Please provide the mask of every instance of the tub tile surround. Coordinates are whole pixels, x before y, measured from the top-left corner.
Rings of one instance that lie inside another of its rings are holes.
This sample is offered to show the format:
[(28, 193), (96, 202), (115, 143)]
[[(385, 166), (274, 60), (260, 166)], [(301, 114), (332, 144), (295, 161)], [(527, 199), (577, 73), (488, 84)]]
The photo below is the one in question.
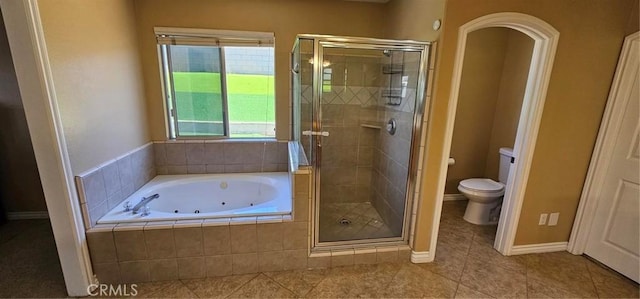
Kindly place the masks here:
[(122, 201), (156, 176), (156, 167), (154, 163), (153, 143), (148, 143), (117, 158), (88, 171), (76, 176), (75, 179), (84, 220), (84, 224), (87, 229), (95, 225), (97, 220), (103, 216), (110, 210), (120, 204)]
[(75, 180), (78, 191), (86, 229), (96, 226), (96, 221), (112, 209), (120, 204), (129, 196), (157, 175), (168, 174), (240, 173), (255, 172), (283, 172), (288, 170), (288, 143), (274, 140), (211, 141), (196, 140), (182, 141), (158, 141), (146, 144), (113, 160), (104, 163), (95, 168), (76, 176)]
[(288, 146), (286, 142), (279, 142), (275, 140), (243, 140), (239, 141), (193, 140), (180, 140), (176, 141), (154, 141), (153, 148), (155, 163), (158, 174), (191, 174), (214, 173), (238, 173), (261, 172), (283, 172), (288, 170)]
[(292, 189), (294, 208), (292, 215), (278, 216), (243, 217), (215, 219), (166, 221), (119, 224), (99, 224), (88, 230), (87, 239), (95, 273), (101, 282), (137, 282), (197, 278), (221, 276), (279, 270), (306, 269), (307, 265), (309, 233), (308, 221), (310, 194), (310, 176), (308, 171), (298, 170), (301, 174), (291, 173)]
[[(233, 218), (219, 219), (215, 221), (171, 221), (120, 225), (97, 225), (86, 233), (95, 273), (101, 282), (140, 282), (211, 277), (295, 269), (306, 269), (308, 256), (309, 226), (308, 217), (293, 217), (284, 221), (282, 217), (243, 217), (242, 221), (233, 222)], [(297, 190), (293, 200), (310, 201), (308, 187)], [(294, 175), (298, 186), (309, 186), (309, 174)], [(309, 215), (306, 206), (304, 210), (294, 210), (293, 215)], [(154, 273), (160, 270), (165, 273)]]
[[(170, 221), (111, 225), (100, 224), (87, 231), (88, 243), (94, 271), (100, 282), (107, 283), (130, 282), (142, 282), (224, 276), (286, 270), (299, 270), (313, 268), (325, 268), (358, 264), (370, 264), (409, 261), (410, 250), (408, 246), (373, 247), (366, 249), (322, 252), (310, 254), (310, 238), (309, 205), (294, 205), (293, 216), (285, 217), (245, 217), (239, 222), (234, 222), (232, 218), (189, 221)], [(293, 203), (301, 201), (310, 202), (310, 173), (298, 174), (292, 173), (294, 193)]]

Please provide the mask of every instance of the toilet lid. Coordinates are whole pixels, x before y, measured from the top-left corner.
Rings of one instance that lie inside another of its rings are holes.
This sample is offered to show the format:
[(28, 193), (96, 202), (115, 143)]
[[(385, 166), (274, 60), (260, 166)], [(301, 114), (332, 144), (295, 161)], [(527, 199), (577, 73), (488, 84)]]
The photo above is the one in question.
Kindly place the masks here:
[(471, 179), (467, 179), (460, 182), (461, 186), (468, 189), (478, 191), (501, 191), (504, 187), (503, 183), (496, 182), (490, 179), (484, 178), (475, 178)]

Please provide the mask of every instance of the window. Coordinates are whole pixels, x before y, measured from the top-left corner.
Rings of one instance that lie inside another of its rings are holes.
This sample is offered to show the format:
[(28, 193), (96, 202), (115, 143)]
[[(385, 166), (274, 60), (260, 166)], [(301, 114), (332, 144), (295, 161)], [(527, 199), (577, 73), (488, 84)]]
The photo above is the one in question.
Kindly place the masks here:
[(323, 68), (323, 73), (322, 84), (323, 92), (331, 92), (331, 88), (332, 84), (331, 80), (332, 78), (332, 69), (327, 67)]
[(158, 43), (168, 121), (168, 130), (170, 138), (275, 138), (274, 48), (274, 39), (272, 33), (228, 31), (178, 28), (155, 28)]

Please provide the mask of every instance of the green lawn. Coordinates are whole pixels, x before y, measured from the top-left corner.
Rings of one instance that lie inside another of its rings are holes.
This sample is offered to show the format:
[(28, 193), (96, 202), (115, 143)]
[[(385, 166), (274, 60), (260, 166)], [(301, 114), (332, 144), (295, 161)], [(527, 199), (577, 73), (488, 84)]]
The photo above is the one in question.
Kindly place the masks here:
[[(254, 75), (227, 74), (227, 89), (230, 122), (275, 122), (274, 95), (274, 76)], [(178, 118), (182, 120), (222, 120), (220, 73), (173, 72)]]

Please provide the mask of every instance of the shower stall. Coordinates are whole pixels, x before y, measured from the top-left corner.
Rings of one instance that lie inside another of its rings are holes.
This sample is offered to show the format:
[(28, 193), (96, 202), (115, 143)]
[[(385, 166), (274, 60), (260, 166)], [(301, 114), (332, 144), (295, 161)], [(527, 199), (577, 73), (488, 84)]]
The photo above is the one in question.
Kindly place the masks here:
[(300, 143), (313, 170), (312, 233), (312, 248), (357, 247), (364, 244), (407, 244), (413, 196), (415, 192), (420, 132), (425, 104), (424, 94), (426, 82), (430, 43), (422, 42), (314, 35), (298, 35), (292, 53), (292, 138)]

